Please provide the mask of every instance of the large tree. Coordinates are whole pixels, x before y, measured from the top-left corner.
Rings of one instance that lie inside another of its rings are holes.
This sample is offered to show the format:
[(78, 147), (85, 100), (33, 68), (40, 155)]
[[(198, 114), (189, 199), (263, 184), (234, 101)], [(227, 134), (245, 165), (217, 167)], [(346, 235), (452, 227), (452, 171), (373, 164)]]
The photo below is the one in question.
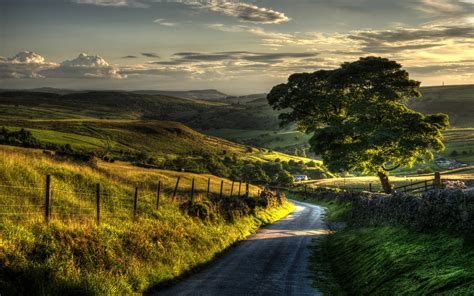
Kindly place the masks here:
[(311, 150), (322, 157), (327, 167), (334, 172), (350, 171), (379, 176), (385, 192), (390, 193), (392, 189), (388, 179), (389, 171), (402, 166), (412, 166), (417, 160), (433, 158), (433, 152), (444, 149), (441, 131), (449, 126), (448, 116), (444, 114), (426, 115), (413, 111), (406, 106), (407, 101), (421, 96), (419, 90), (420, 82), (411, 80), (408, 73), (397, 62), (378, 57), (366, 57), (354, 62), (342, 64), (339, 68), (332, 70), (322, 70), (311, 73), (301, 73), (290, 75), (288, 83), (275, 86), (267, 97), (269, 103), (274, 109), (283, 111), (280, 115), (281, 124), (286, 125), (296, 122), (300, 130), (314, 134), (310, 140)]

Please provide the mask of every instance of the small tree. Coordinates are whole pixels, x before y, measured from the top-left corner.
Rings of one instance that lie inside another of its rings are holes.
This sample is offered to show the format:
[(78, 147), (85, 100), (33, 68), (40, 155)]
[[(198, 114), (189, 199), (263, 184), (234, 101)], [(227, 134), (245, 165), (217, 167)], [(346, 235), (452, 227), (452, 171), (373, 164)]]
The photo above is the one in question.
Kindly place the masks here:
[(441, 131), (447, 128), (449, 124), (447, 114), (424, 115), (408, 108), (405, 103), (408, 99), (420, 97), (419, 82), (410, 79), (408, 74), (397, 62), (377, 57), (366, 57), (354, 62), (342, 64), (340, 68), (332, 70), (322, 70), (311, 73), (292, 74), (289, 78), (288, 83), (275, 86), (267, 97), (269, 103), (274, 109), (287, 111), (280, 114), (281, 125), (286, 125), (296, 121), (300, 130), (314, 134), (310, 140), (311, 151), (322, 156), (323, 160), (330, 170), (337, 172), (357, 171), (366, 174), (378, 175), (385, 192), (390, 193), (392, 189), (388, 179), (389, 171), (401, 166), (411, 166), (418, 160), (424, 158), (433, 159), (432, 151), (444, 150)]

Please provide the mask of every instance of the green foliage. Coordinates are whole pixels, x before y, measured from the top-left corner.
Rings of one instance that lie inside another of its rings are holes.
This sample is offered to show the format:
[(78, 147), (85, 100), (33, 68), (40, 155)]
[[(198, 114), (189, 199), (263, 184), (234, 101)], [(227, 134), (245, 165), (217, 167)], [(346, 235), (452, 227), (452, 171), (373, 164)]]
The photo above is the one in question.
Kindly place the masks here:
[(280, 171), (279, 171), (277, 176), (277, 180), (276, 180), (279, 185), (288, 187), (293, 185), (294, 180), (290, 173), (288, 171), (282, 170)]
[(40, 142), (33, 136), (31, 132), (22, 128), (18, 131), (9, 131), (3, 126), (0, 130), (0, 144), (5, 144), (24, 147), (31, 148), (36, 148), (42, 146)]
[(279, 116), (283, 125), (297, 122), (300, 129), (314, 134), (310, 141), (312, 151), (321, 156), (329, 169), (336, 172), (345, 171), (356, 171), (367, 174), (378, 174), (386, 177), (388, 166), (411, 166), (421, 158), (433, 159), (432, 151), (444, 150), (441, 131), (449, 126), (448, 118), (445, 114), (425, 115), (409, 109), (405, 104), (409, 98), (420, 97), (419, 82), (409, 79), (409, 74), (397, 63), (384, 58), (368, 57), (352, 63), (345, 63), (335, 70), (322, 70), (312, 73), (293, 74), (289, 78), (288, 83), (275, 86), (267, 97), (269, 104), (278, 110), (290, 109)]

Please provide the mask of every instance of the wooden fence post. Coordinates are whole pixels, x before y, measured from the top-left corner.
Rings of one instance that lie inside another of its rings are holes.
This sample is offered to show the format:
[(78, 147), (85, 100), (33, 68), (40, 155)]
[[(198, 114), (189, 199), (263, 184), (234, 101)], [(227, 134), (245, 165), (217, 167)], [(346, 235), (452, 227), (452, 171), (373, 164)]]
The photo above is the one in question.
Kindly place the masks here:
[(180, 180), (181, 177), (179, 176), (177, 180), (175, 188), (173, 194), (172, 199), (174, 203), (176, 196)]
[(440, 172), (435, 172), (435, 179), (434, 181), (435, 189), (441, 189), (442, 187), (441, 179), (441, 175)]
[(238, 198), (239, 197), (241, 196), (241, 189), (242, 181), (239, 181)]
[(424, 181), (425, 191), (428, 191), (428, 181), (426, 180)]
[(191, 192), (190, 200), (191, 204), (193, 204), (194, 196), (194, 194), (195, 180), (193, 177), (192, 181)]
[(50, 205), (51, 187), (50, 189), (51, 181), (51, 176), (49, 175), (46, 176), (45, 193), (45, 222), (48, 223), (49, 223), (50, 217)]
[(369, 183), (369, 192), (372, 192), (372, 183)]
[(209, 176), (207, 186), (207, 190), (206, 197), (209, 198), (210, 190), (210, 184), (211, 180)]
[(219, 197), (220, 197), (221, 200), (222, 198), (223, 192), (223, 188), (224, 182), (225, 181), (221, 180), (220, 193)]
[(160, 197), (161, 189), (161, 181), (159, 181), (157, 189), (157, 195), (156, 206), (156, 210), (159, 210)]
[(246, 185), (246, 192), (245, 194), (248, 198), (249, 194), (249, 183), (247, 180)]
[(134, 199), (133, 216), (134, 221), (136, 221), (137, 216), (138, 200), (138, 187), (136, 187), (135, 190)]
[(100, 184), (98, 184), (100, 183), (96, 184), (96, 222), (98, 226), (100, 223)]
[(230, 193), (230, 197), (234, 196), (233, 195), (234, 184), (234, 180), (232, 180), (231, 190)]

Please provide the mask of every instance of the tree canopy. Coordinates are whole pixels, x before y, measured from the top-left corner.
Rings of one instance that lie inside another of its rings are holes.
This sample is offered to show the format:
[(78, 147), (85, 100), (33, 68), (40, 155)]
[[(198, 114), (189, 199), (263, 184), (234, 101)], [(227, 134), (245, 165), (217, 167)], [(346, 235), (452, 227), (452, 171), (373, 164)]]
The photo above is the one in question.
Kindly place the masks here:
[(407, 71), (403, 70), (401, 65), (394, 61), (378, 57), (366, 57), (354, 62), (342, 64), (339, 68), (332, 70), (320, 70), (313, 73), (301, 73), (290, 75), (288, 83), (275, 86), (267, 97), (269, 103), (274, 109), (283, 111), (280, 115), (281, 124), (286, 125), (296, 122), (300, 130), (314, 134), (310, 140), (311, 150), (322, 157), (327, 167), (334, 172), (354, 171), (366, 174), (378, 175), (386, 192), (392, 191), (388, 182), (388, 171), (398, 166), (412, 166), (418, 159), (433, 159), (433, 152), (444, 149), (441, 131), (449, 126), (448, 116), (444, 114), (426, 115), (409, 109), (406, 105), (407, 100), (421, 97), (419, 90), (420, 82), (410, 79)]

